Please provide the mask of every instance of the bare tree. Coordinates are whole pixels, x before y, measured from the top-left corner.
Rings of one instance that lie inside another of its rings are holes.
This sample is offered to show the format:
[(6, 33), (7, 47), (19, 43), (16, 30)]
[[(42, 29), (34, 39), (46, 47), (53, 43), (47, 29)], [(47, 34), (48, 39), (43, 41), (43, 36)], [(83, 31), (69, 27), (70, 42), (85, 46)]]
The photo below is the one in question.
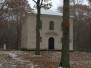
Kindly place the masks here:
[(44, 3), (49, 1), (47, 0), (36, 0), (38, 1), (33, 0), (36, 4), (37, 10), (36, 23), (36, 50), (35, 54), (38, 55), (40, 55), (40, 30), (39, 32), (40, 26), (40, 20), (41, 8), (42, 7), (46, 9), (49, 9), (52, 5), (49, 3)]
[[(9, 42), (10, 42), (10, 39), (14, 38), (13, 37), (12, 35), (12, 38), (9, 37), (11, 37), (10, 32), (12, 33), (11, 30), (13, 31), (13, 35), (15, 36), (14, 39), (15, 37), (14, 41), (17, 43), (13, 43), (17, 45), (15, 46), (17, 49), (20, 48), (21, 43), (20, 45), (21, 38), (20, 40), (21, 36), (21, 24), (23, 21), (23, 20), (27, 14), (28, 10), (29, 12), (31, 8), (30, 7), (27, 1), (28, 0), (6, 0), (2, 3), (4, 4), (1, 6), (0, 15), (1, 13), (0, 18), (0, 22), (1, 20), (5, 21), (4, 27), (6, 27), (6, 30), (4, 32), (3, 38)], [(14, 24), (14, 29), (15, 31), (12, 30), (13, 26), (12, 28), (13, 25), (11, 24)], [(12, 39), (11, 42), (12, 44)], [(7, 31), (7, 35), (6, 33)], [(6, 43), (5, 41), (4, 43)], [(7, 38), (4, 38), (5, 37)]]
[[(74, 33), (73, 35), (74, 39), (73, 37), (74, 41), (73, 39), (74, 43), (74, 50), (86, 50), (84, 51), (89, 50), (91, 50), (90, 44), (91, 46), (90, 39), (90, 30), (89, 30), (91, 26), (90, 22), (91, 22), (90, 18), (91, 20), (91, 10), (90, 5), (83, 5), (83, 4), (82, 0), (71, 0), (70, 5), (70, 15), (73, 16), (74, 16), (73, 23), (74, 21), (74, 26), (73, 24), (74, 28), (73, 32), (74, 30), (73, 34)], [(60, 11), (63, 11), (63, 8), (61, 7), (58, 8), (62, 10)], [(91, 2), (88, 0), (89, 4)]]
[(86, 0), (90, 6), (91, 6), (91, 0)]
[(64, 0), (63, 3), (64, 3), (63, 8), (63, 21), (62, 26), (63, 30), (62, 43), (62, 54), (60, 62), (59, 67), (66, 68), (70, 68), (69, 54), (69, 24), (70, 26), (69, 21), (69, 14), (70, 16), (69, 9), (69, 1), (71, 0)]

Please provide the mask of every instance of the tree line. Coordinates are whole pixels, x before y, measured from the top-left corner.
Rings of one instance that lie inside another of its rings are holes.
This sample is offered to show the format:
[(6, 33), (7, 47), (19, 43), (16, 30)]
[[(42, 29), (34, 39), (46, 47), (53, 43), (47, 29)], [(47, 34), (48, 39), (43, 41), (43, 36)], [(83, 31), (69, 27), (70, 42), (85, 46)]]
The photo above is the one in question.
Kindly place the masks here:
[[(0, 11), (0, 43), (1, 49), (5, 43), (7, 45), (7, 49), (20, 49), (21, 41), (21, 31), (22, 23), (27, 14), (31, 9), (27, 1), (28, 0), (6, 0), (1, 4)], [(82, 49), (87, 48), (87, 49), (91, 48), (90, 44), (91, 44), (90, 42), (91, 38), (90, 40), (91, 33), (90, 35), (91, 31), (90, 29), (91, 27), (90, 21), (91, 7), (90, 9), (91, 5), (91, 0), (88, 0), (89, 6), (85, 5), (82, 5), (82, 1), (80, 0), (75, 1), (77, 0), (65, 0), (64, 1), (65, 5), (64, 5), (64, 11), (65, 11), (65, 7), (66, 9), (67, 11), (64, 13), (62, 8), (63, 8), (63, 7), (59, 7), (58, 6), (58, 10), (62, 12), (63, 12), (63, 20), (63, 24), (67, 24), (65, 23), (69, 21), (69, 13), (68, 13), (66, 12), (70, 9), (70, 14), (70, 15), (74, 16), (74, 47), (79, 50), (82, 48)], [(47, 0), (36, 0), (38, 1), (33, 0), (36, 4), (37, 11), (36, 30), (36, 51), (35, 53), (36, 55), (40, 55), (40, 43), (39, 38), (40, 40), (40, 31), (39, 33), (40, 25), (40, 11), (41, 7), (51, 6), (51, 4), (44, 4), (42, 3), (49, 1)], [(66, 26), (62, 26), (65, 28), (63, 29), (68, 31), (67, 32), (66, 34), (64, 30), (63, 33), (64, 42), (65, 40), (67, 43), (62, 42), (63, 47), (62, 50), (62, 55), (61, 59), (60, 64), (62, 67), (66, 67), (70, 68), (69, 62), (69, 28), (66, 27)], [(67, 9), (67, 6), (69, 6), (69, 2), (70, 1), (70, 8), (69, 7)], [(67, 45), (68, 47), (66, 47)], [(85, 43), (82, 43), (83, 42)]]
[(21, 28), (22, 26), (21, 25), (25, 16), (27, 15), (28, 11), (32, 10), (31, 9), (29, 5), (27, 0), (4, 0), (0, 2), (0, 48), (2, 49), (4, 44), (6, 44), (8, 50), (9, 49), (20, 49), (21, 39), (20, 40), (21, 36)]
[[(91, 0), (86, 0), (88, 3), (88, 5), (84, 5), (83, 2), (84, 4), (83, 0), (70, 0), (70, 8), (69, 6), (70, 12), (70, 16), (74, 16), (74, 18), (73, 22), (74, 22), (73, 27), (74, 31), (73, 29), (74, 33), (73, 31), (74, 35), (73, 33), (74, 36), (73, 37), (74, 41), (73, 39), (74, 43), (74, 50), (81, 51), (91, 51), (91, 45), (90, 47), (91, 43)], [(64, 7), (60, 6), (58, 7), (58, 11), (63, 12), (63, 8)]]

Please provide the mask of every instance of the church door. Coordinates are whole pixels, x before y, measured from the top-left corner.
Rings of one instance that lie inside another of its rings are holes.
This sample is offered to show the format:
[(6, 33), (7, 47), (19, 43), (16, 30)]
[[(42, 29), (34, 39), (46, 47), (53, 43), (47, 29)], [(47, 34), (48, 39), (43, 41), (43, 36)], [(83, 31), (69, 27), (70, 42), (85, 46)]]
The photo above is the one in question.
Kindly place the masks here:
[(48, 41), (48, 48), (49, 50), (53, 50), (54, 48), (54, 38), (52, 37), (50, 37)]

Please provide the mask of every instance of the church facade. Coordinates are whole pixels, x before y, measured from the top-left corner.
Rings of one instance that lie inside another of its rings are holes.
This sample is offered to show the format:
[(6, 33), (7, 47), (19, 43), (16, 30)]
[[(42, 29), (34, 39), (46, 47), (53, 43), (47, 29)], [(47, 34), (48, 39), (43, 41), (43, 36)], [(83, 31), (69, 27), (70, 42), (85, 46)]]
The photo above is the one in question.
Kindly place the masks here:
[[(40, 29), (40, 49), (43, 50), (61, 50), (62, 48), (62, 40), (61, 42), (62, 34), (62, 30), (61, 26), (63, 18), (62, 20), (62, 14), (58, 12), (49, 10), (42, 10), (41, 13)], [(24, 22), (23, 24), (22, 22), (22, 26), (21, 41), (21, 49), (35, 50), (36, 48), (36, 14), (35, 12), (33, 13), (29, 13)], [(70, 41), (69, 45), (70, 44), (69, 48), (71, 49), (69, 50), (73, 50), (73, 17), (70, 17)]]

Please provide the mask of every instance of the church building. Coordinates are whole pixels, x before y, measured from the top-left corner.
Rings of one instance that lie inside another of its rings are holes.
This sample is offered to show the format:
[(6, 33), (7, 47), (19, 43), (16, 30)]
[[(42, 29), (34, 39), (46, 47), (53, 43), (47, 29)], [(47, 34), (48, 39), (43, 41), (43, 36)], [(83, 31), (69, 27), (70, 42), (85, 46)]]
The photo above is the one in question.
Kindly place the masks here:
[[(63, 20), (62, 15), (63, 17), (62, 13), (56, 12), (58, 11), (54, 11), (47, 9), (49, 10), (41, 9), (41, 14), (40, 29), (40, 49), (43, 50), (61, 50), (62, 48), (62, 43), (61, 39), (62, 37), (62, 29), (61, 25)], [(21, 43), (21, 49), (34, 50), (36, 49), (36, 11), (29, 13), (28, 14), (25, 20), (22, 24)], [(73, 48), (73, 18), (74, 17), (70, 16), (70, 41), (69, 45), (70, 44), (69, 48), (72, 52)]]

